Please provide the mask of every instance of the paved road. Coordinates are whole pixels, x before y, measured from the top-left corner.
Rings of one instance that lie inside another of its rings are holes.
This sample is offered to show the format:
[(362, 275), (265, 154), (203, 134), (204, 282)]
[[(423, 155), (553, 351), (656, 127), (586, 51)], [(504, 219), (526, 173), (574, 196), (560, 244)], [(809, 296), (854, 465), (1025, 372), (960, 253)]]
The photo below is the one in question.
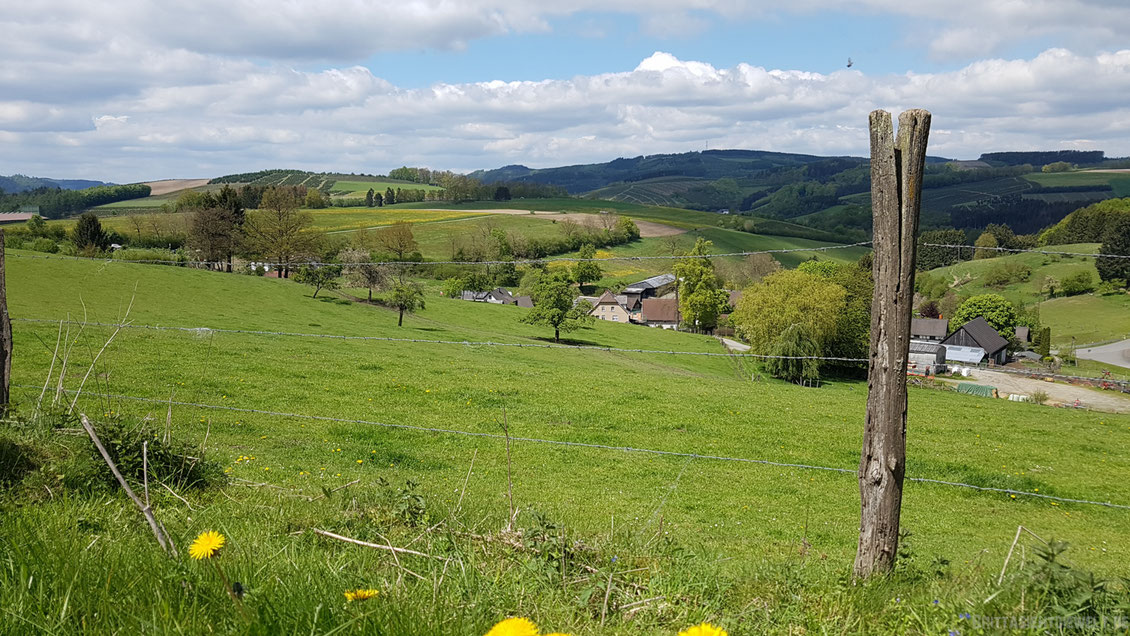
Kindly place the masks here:
[(750, 346), (728, 338), (720, 337), (718, 338), (728, 350), (740, 352), (744, 352), (749, 350)]
[(1076, 357), (1084, 359), (1093, 360), (1126, 368), (1130, 368), (1130, 339), (1098, 347), (1084, 348), (1076, 349)]

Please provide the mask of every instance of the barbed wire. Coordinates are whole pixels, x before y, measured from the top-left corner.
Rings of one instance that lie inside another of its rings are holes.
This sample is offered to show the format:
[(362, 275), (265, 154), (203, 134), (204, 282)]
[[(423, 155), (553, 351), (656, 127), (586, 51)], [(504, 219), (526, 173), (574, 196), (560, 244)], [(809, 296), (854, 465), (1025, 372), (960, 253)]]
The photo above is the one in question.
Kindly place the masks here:
[(815, 360), (841, 362), (866, 363), (869, 359), (861, 358), (813, 356), (781, 356), (740, 352), (723, 353), (652, 349), (638, 349), (600, 346), (596, 345), (571, 345), (540, 343), (507, 343), (488, 341), (442, 340), (369, 336), (322, 334), (200, 327), (187, 327), (115, 323), (85, 322), (74, 320), (56, 320), (32, 318), (12, 318), (12, 322), (21, 322), (37, 324), (73, 324), (97, 327), (136, 329), (159, 331), (171, 331), (201, 335), (220, 333), (262, 336), (275, 336), (354, 341), (368, 341), (446, 345), (503, 347), (579, 350), (630, 353), (725, 357), (739, 355), (764, 359), (801, 360)]
[[(580, 257), (550, 257), (535, 259), (488, 260), (477, 261), (457, 260), (435, 261), (373, 261), (348, 263), (296, 260), (292, 262), (279, 262), (247, 259), (243, 262), (259, 265), (267, 265), (275, 267), (324, 266), (338, 265), (343, 266), (417, 266), (440, 265), (531, 265), (555, 262), (586, 262), (676, 260), (691, 258), (709, 259), (714, 258), (747, 256), (762, 254), (776, 254), (800, 252), (819, 252), (860, 247), (870, 245), (871, 240), (850, 244), (797, 248), (785, 248), (697, 255), (658, 255), (616, 256), (584, 258)], [(158, 264), (192, 266), (228, 266), (228, 261), (142, 259), (135, 260), (91, 257), (12, 253), (11, 257), (35, 259), (73, 260), (141, 264)]]
[(977, 251), (981, 250), (992, 251), (1018, 253), (1033, 253), (1047, 255), (1055, 255), (1079, 257), (1088, 257), (1121, 259), (1130, 258), (1130, 255), (1087, 253), (1071, 252), (1025, 248), (983, 247), (973, 245), (953, 244), (922, 243), (921, 246), (931, 247), (968, 249), (972, 251)]
[[(292, 413), (240, 407), (235, 407), (106, 393), (83, 392), (84, 395), (112, 399), (136, 401), (147, 403), (225, 411), (339, 423), (368, 425), (386, 428), (504, 440), (508, 437), (501, 434), (381, 422), (359, 419)], [(528, 437), (509, 436), (509, 440), (532, 443), (687, 458), (764, 465), (778, 467), (858, 475), (857, 469), (852, 469), (799, 463), (655, 449)], [(908, 481), (941, 485), (1072, 503), (1130, 510), (1130, 505), (1064, 497), (1004, 488), (987, 487), (928, 478), (907, 476)], [(16, 388), (40, 390), (36, 385), (12, 384)], [(64, 389), (65, 393), (72, 394), (78, 392)]]

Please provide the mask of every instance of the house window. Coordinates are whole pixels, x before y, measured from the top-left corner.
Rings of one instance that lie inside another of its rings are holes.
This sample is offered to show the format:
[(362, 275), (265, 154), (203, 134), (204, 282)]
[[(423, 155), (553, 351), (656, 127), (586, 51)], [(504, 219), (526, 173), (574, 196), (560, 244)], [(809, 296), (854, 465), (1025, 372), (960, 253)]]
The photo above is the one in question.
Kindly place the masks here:
[(618, 321), (618, 316), (614, 315), (612, 317), (613, 322), (614, 321)]

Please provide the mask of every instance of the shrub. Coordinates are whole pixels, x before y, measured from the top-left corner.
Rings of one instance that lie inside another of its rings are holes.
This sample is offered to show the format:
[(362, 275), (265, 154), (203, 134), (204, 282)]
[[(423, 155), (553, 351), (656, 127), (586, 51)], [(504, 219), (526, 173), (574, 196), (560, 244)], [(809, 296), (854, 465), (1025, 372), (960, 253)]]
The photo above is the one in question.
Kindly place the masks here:
[(1027, 281), (1031, 274), (1031, 269), (1028, 265), (1019, 262), (1000, 263), (993, 267), (985, 274), (984, 279), (985, 284), (994, 287), (1003, 287), (1011, 283)]
[[(202, 489), (225, 484), (227, 480), (225, 473), (217, 462), (206, 459), (200, 449), (176, 441), (164, 442), (152, 431), (144, 427), (129, 427), (121, 421), (115, 419), (97, 423), (95, 429), (105, 449), (123, 476), (131, 483), (142, 483), (145, 478), (143, 467), (143, 443), (148, 442), (145, 450), (149, 473), (148, 478), (152, 483), (161, 482), (175, 488)], [(106, 469), (104, 476), (106, 481), (116, 486), (116, 481), (110, 471)], [(100, 453), (91, 442), (89, 451), (101, 461)]]
[(183, 254), (164, 249), (144, 248), (146, 249), (130, 248), (124, 248), (114, 252), (111, 257), (113, 260), (137, 261), (168, 261), (183, 262), (186, 260)]
[(1038, 389), (1030, 395), (1031, 400), (1035, 403), (1041, 405), (1045, 404), (1048, 401), (1049, 397), (1047, 393), (1041, 389)]
[(29, 248), (35, 251), (53, 254), (58, 252), (59, 248), (58, 244), (53, 239), (42, 237), (34, 240)]
[(1091, 292), (1094, 288), (1094, 278), (1092, 274), (1089, 270), (1081, 270), (1065, 278), (1063, 281), (1061, 289), (1063, 295), (1070, 296)]

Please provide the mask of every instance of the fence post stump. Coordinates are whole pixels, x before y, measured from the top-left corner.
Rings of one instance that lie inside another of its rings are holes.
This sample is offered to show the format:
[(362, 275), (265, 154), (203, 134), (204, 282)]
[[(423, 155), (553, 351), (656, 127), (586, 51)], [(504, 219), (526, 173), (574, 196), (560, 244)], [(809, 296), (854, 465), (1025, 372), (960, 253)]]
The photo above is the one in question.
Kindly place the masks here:
[(5, 237), (4, 231), (0, 228), (0, 359), (0, 400), (0, 412), (6, 412), (10, 399), (10, 391), (12, 352), (13, 347), (11, 323), (7, 305), (6, 286), (5, 249), (4, 243)]
[(871, 176), (873, 219), (873, 267), (874, 289), (871, 324), (867, 404), (862, 453), (858, 475), (861, 495), (861, 525), (854, 574), (858, 579), (893, 569), (898, 549), (900, 513), (905, 466), (907, 403), (906, 373), (914, 292), (915, 255), (922, 183), (931, 116), (926, 110), (914, 109), (901, 113), (896, 140), (890, 113), (878, 109), (870, 114)]

